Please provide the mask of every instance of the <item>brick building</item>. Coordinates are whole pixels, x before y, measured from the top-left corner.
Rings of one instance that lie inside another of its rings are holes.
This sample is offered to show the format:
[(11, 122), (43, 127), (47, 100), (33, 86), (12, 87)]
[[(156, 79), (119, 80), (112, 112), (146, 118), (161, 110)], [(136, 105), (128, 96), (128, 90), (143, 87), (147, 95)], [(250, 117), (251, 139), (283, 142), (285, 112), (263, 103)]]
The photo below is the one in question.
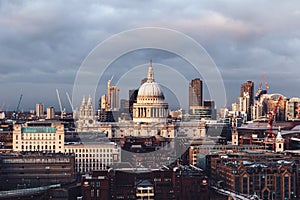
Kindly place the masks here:
[(83, 199), (139, 199), (161, 199), (159, 200), (168, 199), (208, 199), (208, 180), (201, 169), (189, 166), (179, 166), (172, 168), (164, 167), (164, 169), (159, 169), (155, 170), (130, 168), (119, 170), (110, 169), (107, 171), (101, 171), (93, 172), (90, 176), (85, 176), (82, 182), (82, 191)]
[(274, 199), (278, 200), (289, 199), (299, 199), (300, 195), (300, 157), (287, 156), (270, 152), (256, 151), (248, 151), (250, 152), (236, 153), (232, 153), (220, 155), (214, 154), (208, 155), (206, 163), (207, 167), (210, 172), (209, 176), (214, 183), (229, 190), (248, 195), (256, 195), (263, 199)]

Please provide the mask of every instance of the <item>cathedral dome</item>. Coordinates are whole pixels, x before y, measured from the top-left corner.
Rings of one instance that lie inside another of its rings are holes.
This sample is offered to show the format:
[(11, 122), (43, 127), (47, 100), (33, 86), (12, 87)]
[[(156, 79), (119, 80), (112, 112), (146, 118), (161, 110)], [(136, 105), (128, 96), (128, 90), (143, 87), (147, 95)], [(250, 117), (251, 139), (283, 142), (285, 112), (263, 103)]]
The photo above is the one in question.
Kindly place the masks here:
[(143, 83), (139, 89), (137, 97), (137, 102), (142, 103), (157, 103), (164, 102), (164, 95), (159, 85), (159, 84), (154, 81), (154, 75), (152, 65), (152, 61), (150, 61), (150, 65), (148, 71), (148, 76), (147, 80), (144, 84)]
[(164, 95), (160, 87), (159, 88), (159, 84), (154, 81), (154, 75), (152, 66), (152, 62), (150, 59), (150, 65), (148, 71), (148, 77), (146, 82), (140, 86), (137, 97), (137, 102), (133, 104), (133, 121), (141, 123), (141, 122), (146, 123), (166, 123), (166, 119), (168, 115), (168, 104), (164, 102)]
[(159, 86), (156, 82), (145, 82), (139, 89), (138, 93), (138, 97), (147, 97), (152, 98), (150, 97), (160, 98), (164, 99), (164, 95)]

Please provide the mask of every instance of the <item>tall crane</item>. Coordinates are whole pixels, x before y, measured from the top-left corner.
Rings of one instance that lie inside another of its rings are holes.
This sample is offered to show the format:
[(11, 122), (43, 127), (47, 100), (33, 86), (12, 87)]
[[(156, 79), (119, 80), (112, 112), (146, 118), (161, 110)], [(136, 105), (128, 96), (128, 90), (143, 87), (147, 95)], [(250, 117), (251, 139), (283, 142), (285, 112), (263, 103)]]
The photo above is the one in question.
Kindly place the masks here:
[[(259, 99), (262, 94), (267, 94), (268, 92), (269, 86), (266, 80), (266, 76), (264, 73), (263, 76), (260, 82), (260, 85), (256, 93), (255, 98), (256, 100), (260, 100)], [(265, 89), (262, 89), (262, 83), (265, 82)]]
[(21, 102), (23, 95), (24, 94), (21, 94), (19, 99), (18, 104), (16, 110), (17, 114), (19, 111), (19, 110)]
[(70, 104), (72, 111), (73, 113), (74, 109), (73, 104), (71, 100), (68, 92), (66, 92), (66, 95)]
[(275, 136), (273, 132), (273, 124), (278, 108), (280, 103), (282, 99), (281, 95), (278, 99), (274, 109), (273, 112), (269, 112), (268, 115), (268, 123), (270, 127), (268, 136), (271, 136), (273, 139)]
[(22, 100), (23, 94), (21, 94), (19, 99), (17, 107), (14, 113), (14, 119), (17, 119), (17, 115), (19, 111), (20, 105)]
[(61, 101), (58, 89), (56, 89), (57, 96), (59, 104), (61, 115), (61, 119), (63, 117), (63, 113)]

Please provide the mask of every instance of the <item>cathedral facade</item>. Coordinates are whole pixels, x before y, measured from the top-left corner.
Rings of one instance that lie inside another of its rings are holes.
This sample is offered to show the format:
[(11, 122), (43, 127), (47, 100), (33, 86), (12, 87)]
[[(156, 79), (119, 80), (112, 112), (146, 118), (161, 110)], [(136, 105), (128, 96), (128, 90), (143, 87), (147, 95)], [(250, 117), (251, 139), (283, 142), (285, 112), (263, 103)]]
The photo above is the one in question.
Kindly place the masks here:
[(155, 82), (154, 78), (154, 74), (152, 65), (152, 61), (150, 61), (150, 65), (148, 71), (148, 76), (147, 80), (139, 89), (137, 97), (137, 103), (133, 103), (133, 122), (140, 123), (166, 123), (166, 120), (168, 116), (168, 104), (164, 102), (165, 98), (164, 95), (158, 84), (158, 83)]
[(181, 123), (171, 122), (167, 122), (167, 118), (169, 114), (168, 107), (168, 103), (166, 103), (164, 95), (158, 83), (155, 82), (152, 64), (152, 60), (149, 65), (147, 81), (140, 86), (137, 97), (137, 102), (133, 104), (133, 120), (122, 122), (97, 122), (94, 109), (92, 105), (92, 100), (90, 96), (86, 104), (84, 99), (80, 108), (79, 117), (77, 124), (77, 132), (102, 132), (106, 134), (108, 138), (121, 138), (129, 136), (141, 137), (158, 136), (172, 139), (178, 134), (185, 133), (192, 137), (205, 137), (205, 123), (197, 122), (193, 124), (180, 122)]

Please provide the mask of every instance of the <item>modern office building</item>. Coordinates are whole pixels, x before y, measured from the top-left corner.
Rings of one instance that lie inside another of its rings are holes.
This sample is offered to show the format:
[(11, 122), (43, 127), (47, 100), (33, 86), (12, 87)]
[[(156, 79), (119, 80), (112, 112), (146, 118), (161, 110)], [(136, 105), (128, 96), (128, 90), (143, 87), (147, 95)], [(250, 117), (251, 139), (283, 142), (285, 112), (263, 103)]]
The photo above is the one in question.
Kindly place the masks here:
[(43, 117), (44, 115), (44, 105), (42, 103), (38, 103), (37, 105), (36, 103), (36, 116), (39, 117)]
[(47, 110), (46, 119), (54, 119), (55, 117), (55, 111), (54, 107), (48, 107)]
[(215, 120), (217, 118), (216, 114), (217, 115), (216, 109), (215, 102), (214, 100), (204, 100), (203, 105), (205, 107), (210, 109), (211, 111), (211, 116), (210, 120), (211, 119)]
[(50, 152), (57, 153), (64, 152), (64, 125), (59, 122), (37, 121), (34, 122), (28, 122), (24, 124), (15, 124), (13, 128), (13, 151), (19, 152), (30, 151)]
[(99, 121), (102, 122), (113, 122), (118, 121), (119, 113), (119, 88), (116, 86), (111, 86), (111, 80), (108, 80), (107, 85), (107, 93), (104, 95), (102, 95), (99, 101), (98, 118)]
[(107, 85), (107, 91), (105, 95), (102, 95), (99, 101), (99, 110), (112, 111), (118, 111), (119, 107), (119, 88), (116, 86), (111, 86), (111, 80), (108, 80)]
[(189, 109), (191, 110), (194, 108), (192, 107), (197, 107), (202, 106), (203, 98), (203, 85), (202, 80), (201, 80), (198, 78), (194, 79), (193, 79), (189, 85)]
[(123, 99), (121, 99), (120, 102), (120, 111), (119, 109), (120, 113), (129, 113), (129, 100)]
[(111, 86), (110, 84), (110, 80), (108, 81), (107, 96), (107, 100), (108, 106), (110, 111), (118, 111), (119, 109), (119, 88), (116, 86)]
[(203, 102), (203, 85), (202, 81), (199, 78), (193, 79), (189, 85), (189, 115), (184, 116), (184, 120), (192, 120), (211, 119), (216, 119), (216, 113), (215, 102), (212, 100), (204, 100)]
[[(267, 118), (269, 114), (270, 113), (275, 114), (275, 122), (276, 121), (284, 121), (286, 118), (286, 109), (290, 107), (286, 105), (288, 101), (286, 97), (281, 94), (276, 93), (274, 94), (262, 94), (259, 99), (259, 100), (255, 102), (254, 107), (253, 105), (252, 110), (253, 116), (252, 114), (252, 119), (256, 119)], [(278, 109), (277, 107), (276, 113), (274, 113), (274, 109), (276, 108), (276, 105), (278, 105)]]
[(250, 121), (251, 119), (251, 108), (254, 104), (254, 82), (250, 81), (245, 82), (247, 83), (242, 84), (240, 91), (240, 93), (241, 93), (239, 98), (239, 102), (238, 102), (240, 106), (239, 111), (244, 112), (245, 112), (247, 116), (247, 120)]
[(241, 85), (240, 92), (240, 97), (244, 97), (246, 93), (249, 97), (249, 104), (250, 106), (254, 104), (254, 82), (250, 81), (248, 81), (246, 82)]
[(290, 98), (286, 103), (286, 108), (285, 119), (288, 120), (300, 120), (300, 98), (292, 97), (294, 98)]
[[(286, 106), (287, 98), (280, 94), (270, 94), (264, 96), (262, 104), (263, 104), (263, 112), (265, 115), (269, 115), (270, 112), (275, 115), (275, 118), (273, 118), (277, 121), (284, 121), (286, 117), (285, 118), (286, 110)], [(273, 109), (275, 109), (278, 104), (278, 107), (276, 111)], [(275, 112), (277, 113), (274, 113)]]

